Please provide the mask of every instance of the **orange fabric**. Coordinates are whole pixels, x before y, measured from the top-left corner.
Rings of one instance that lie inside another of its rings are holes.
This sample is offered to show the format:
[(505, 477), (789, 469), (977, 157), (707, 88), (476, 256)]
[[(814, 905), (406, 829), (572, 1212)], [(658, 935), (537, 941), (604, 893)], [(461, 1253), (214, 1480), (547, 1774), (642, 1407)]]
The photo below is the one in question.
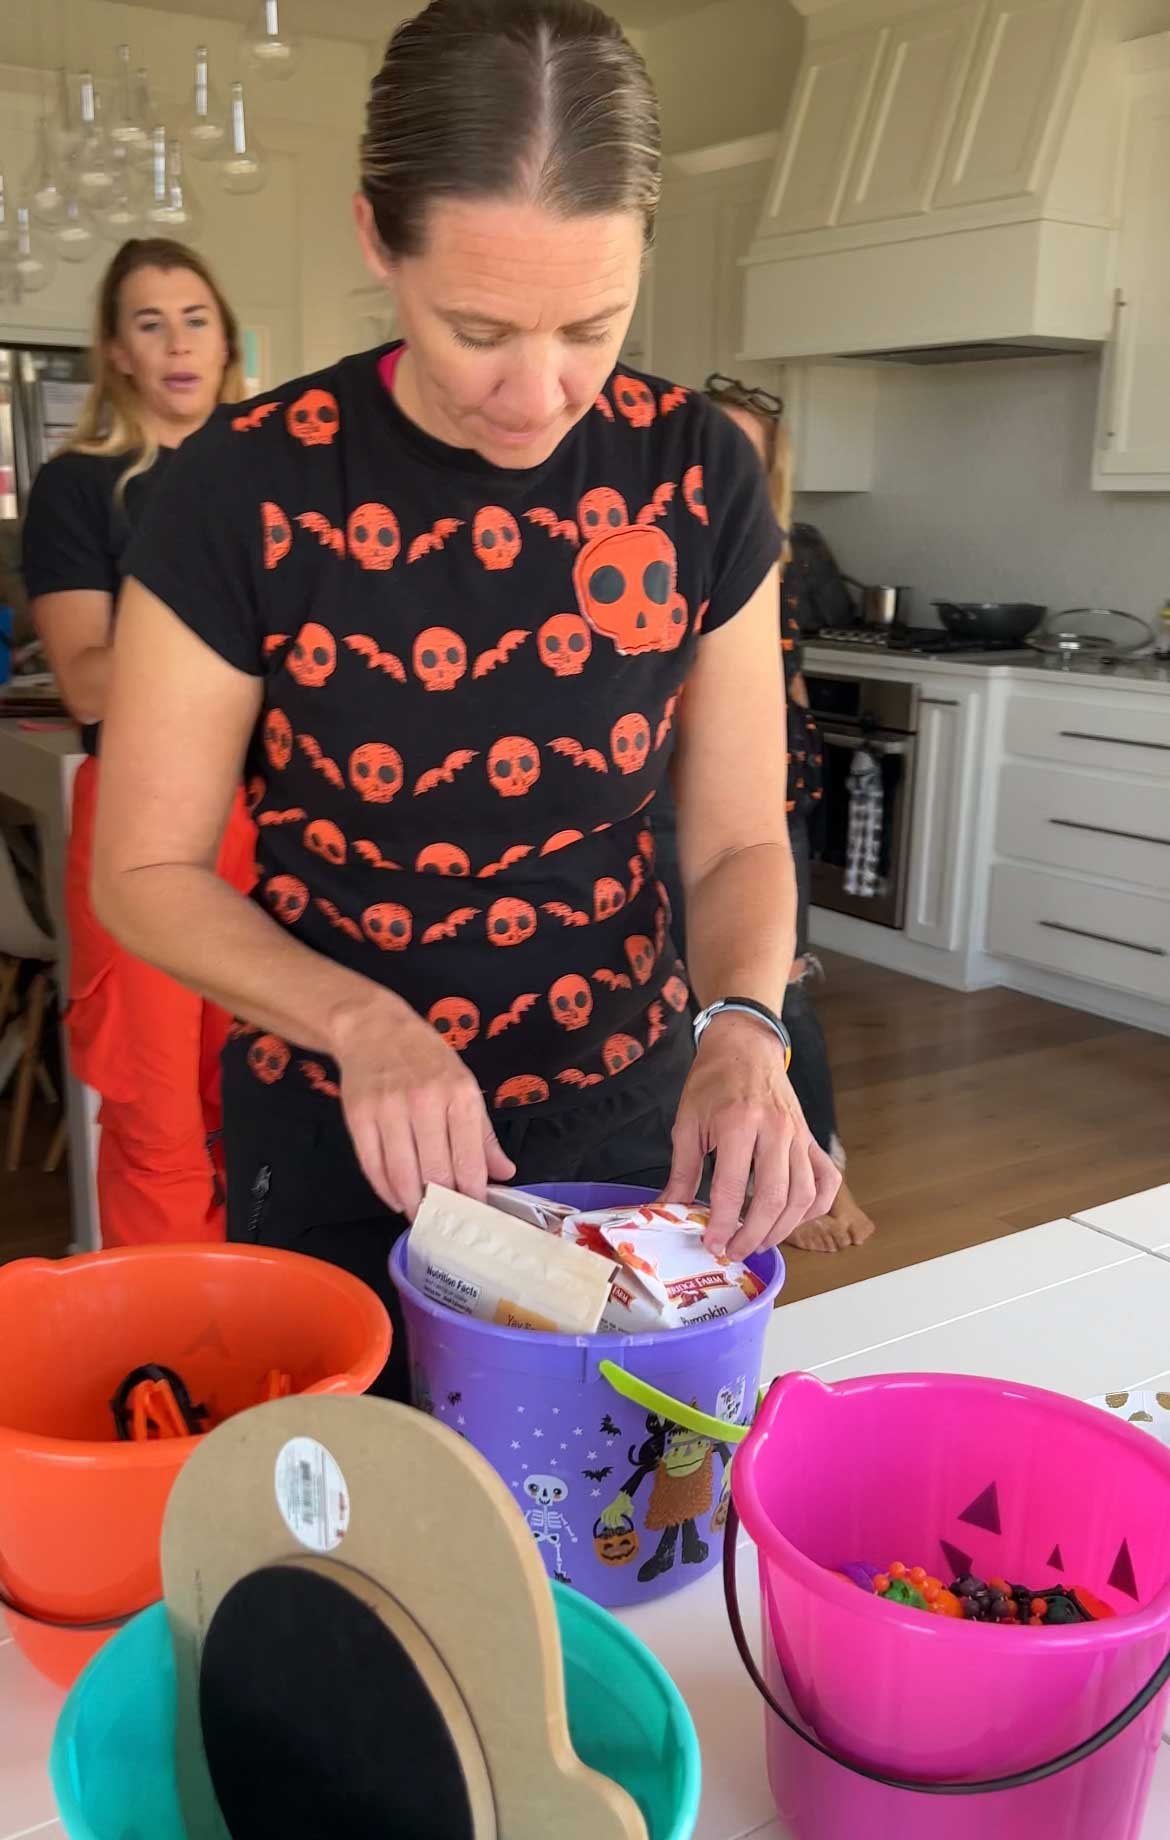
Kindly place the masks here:
[[(77, 774), (66, 876), (66, 900), (71, 948), (68, 1032), (72, 1065), (78, 1077), (101, 1095), (98, 1194), (103, 1246), (224, 1239), (226, 1230), (219, 1146), (208, 1143), (222, 1125), (219, 1058), (229, 1027), (229, 1016), (122, 949), (95, 917), (88, 894), (100, 763), (89, 758)], [(254, 884), (254, 828), (238, 793), (226, 825), (218, 863), (219, 873), (243, 893)]]

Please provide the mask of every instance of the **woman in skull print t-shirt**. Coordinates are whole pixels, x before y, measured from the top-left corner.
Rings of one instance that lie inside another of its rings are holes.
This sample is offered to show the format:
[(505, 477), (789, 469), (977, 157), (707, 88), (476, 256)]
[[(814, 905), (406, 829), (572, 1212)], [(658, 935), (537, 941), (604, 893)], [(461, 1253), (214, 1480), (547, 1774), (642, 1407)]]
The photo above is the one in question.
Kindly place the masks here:
[[(190, 981), (220, 993), (243, 1019), (225, 1057), (230, 1232), (321, 1251), (384, 1286), (386, 1246), (429, 1178), (481, 1193), (485, 1178), (641, 1177), (692, 1195), (707, 1152), (716, 1153), (714, 1240), (728, 1243), (754, 1167), (756, 1192), (734, 1250), (775, 1240), (830, 1197), (835, 1177), (799, 1117), (767, 1010), (780, 1010), (792, 947), (793, 886), (785, 833), (783, 710), (776, 628), (778, 533), (755, 457), (740, 432), (699, 396), (613, 365), (636, 294), (644, 210), (559, 211), (518, 196), (430, 199), (419, 183), (398, 188), (426, 218), (411, 230), (364, 197), (358, 215), (370, 259), (390, 275), (407, 343), (349, 359), (221, 415), (182, 450), (132, 551), (108, 758), (101, 893), (113, 924)], [(489, 42), (510, 8), (440, 0), (396, 35), (372, 96), (366, 162), (390, 92), (399, 117), (434, 106), (434, 79), (466, 54), (469, 17)], [(654, 864), (653, 799), (671, 762), (676, 777), (696, 998), (755, 1000), (765, 1015), (721, 1014), (692, 1063), (686, 982)], [(552, 44), (601, 61), (610, 98), (614, 57), (644, 99), (646, 74), (608, 19), (574, 0), (520, 6), (500, 57), (527, 60)], [(216, 798), (242, 757), (259, 831), (259, 912), (213, 888), (202, 866)], [(414, 99), (409, 58), (429, 38)], [(145, 777), (153, 795), (144, 813), (131, 795)]]

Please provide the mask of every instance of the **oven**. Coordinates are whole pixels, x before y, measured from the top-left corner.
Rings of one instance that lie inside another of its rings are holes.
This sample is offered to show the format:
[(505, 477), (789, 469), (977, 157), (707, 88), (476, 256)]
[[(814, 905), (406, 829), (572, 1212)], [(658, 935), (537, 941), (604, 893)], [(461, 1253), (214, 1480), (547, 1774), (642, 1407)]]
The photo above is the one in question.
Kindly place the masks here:
[[(897, 930), (903, 926), (907, 882), (919, 688), (912, 682), (805, 674), (811, 707), (820, 729), (823, 746), (823, 800), (813, 840), (811, 903)], [(873, 759), (877, 772), (870, 813), (872, 876), (860, 878), (850, 866), (851, 770), (860, 748)]]

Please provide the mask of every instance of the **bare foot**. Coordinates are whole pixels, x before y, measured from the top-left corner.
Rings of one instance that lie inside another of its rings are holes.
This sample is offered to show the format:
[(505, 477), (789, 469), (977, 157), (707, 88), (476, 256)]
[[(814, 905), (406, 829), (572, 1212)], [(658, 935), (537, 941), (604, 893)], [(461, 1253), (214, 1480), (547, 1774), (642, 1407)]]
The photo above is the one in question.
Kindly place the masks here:
[(788, 1238), (786, 1245), (812, 1252), (837, 1252), (861, 1245), (877, 1231), (875, 1224), (855, 1200), (843, 1181), (833, 1205), (827, 1216), (803, 1222)]

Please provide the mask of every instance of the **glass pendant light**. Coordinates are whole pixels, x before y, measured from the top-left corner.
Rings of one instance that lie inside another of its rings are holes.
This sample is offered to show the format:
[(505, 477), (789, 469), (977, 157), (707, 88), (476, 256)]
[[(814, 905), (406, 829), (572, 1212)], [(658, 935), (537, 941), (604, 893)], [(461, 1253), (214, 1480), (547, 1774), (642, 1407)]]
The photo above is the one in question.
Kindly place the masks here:
[(227, 192), (238, 195), (255, 192), (265, 184), (266, 172), (263, 158), (254, 140), (249, 139), (246, 120), (243, 86), (238, 80), (231, 85), (230, 131), (230, 150), (220, 164), (220, 177), (222, 186)]
[(64, 215), (66, 192), (54, 147), (54, 125), (49, 116), (43, 112), (37, 126), (34, 157), (22, 189), (34, 221), (48, 229), (60, 223)]
[(190, 239), (198, 232), (200, 213), (183, 173), (181, 145), (176, 138), (168, 139), (165, 126), (154, 129), (152, 145), (153, 152), (151, 196), (144, 213), (147, 226), (157, 233)]
[(57, 72), (57, 95), (56, 108), (49, 121), (50, 161), (58, 170), (75, 157), (81, 141), (80, 112), (76, 85), (63, 65)]
[(209, 76), (209, 57), (207, 47), (202, 45), (195, 48), (194, 77), (192, 97), (186, 112), (184, 125), (188, 150), (193, 157), (200, 160), (210, 160), (221, 156), (229, 143), (228, 126), (220, 99), (211, 86)]
[(81, 138), (73, 163), (72, 174), (80, 203), (89, 206), (101, 206), (112, 199), (115, 180), (109, 145), (100, 117), (100, 104), (92, 73), (87, 71), (81, 75)]
[(117, 163), (114, 193), (110, 201), (95, 213), (96, 227), (103, 236), (118, 244), (142, 233), (143, 221), (145, 182), (135, 165), (136, 157), (123, 150)]
[(15, 252), (16, 244), (16, 227), (15, 216), (9, 205), (4, 175), (0, 171), (0, 266), (11, 260)]
[(283, 80), (292, 75), (299, 59), (299, 47), (295, 39), (282, 28), (280, 17), (280, 0), (259, 0), (245, 33), (244, 56), (250, 69), (269, 78)]
[(84, 262), (97, 248), (98, 236), (91, 217), (77, 197), (71, 196), (66, 200), (63, 218), (50, 234), (53, 245), (61, 258), (72, 263)]
[(53, 277), (55, 265), (51, 251), (45, 245), (44, 240), (33, 232), (28, 207), (20, 204), (16, 210), (16, 245), (12, 264), (18, 296), (40, 291), (48, 285)]
[(130, 45), (123, 42), (116, 47), (117, 71), (113, 87), (113, 96), (106, 131), (108, 139), (114, 148), (142, 152), (149, 149), (151, 121), (153, 114), (146, 82), (146, 71), (132, 68)]

